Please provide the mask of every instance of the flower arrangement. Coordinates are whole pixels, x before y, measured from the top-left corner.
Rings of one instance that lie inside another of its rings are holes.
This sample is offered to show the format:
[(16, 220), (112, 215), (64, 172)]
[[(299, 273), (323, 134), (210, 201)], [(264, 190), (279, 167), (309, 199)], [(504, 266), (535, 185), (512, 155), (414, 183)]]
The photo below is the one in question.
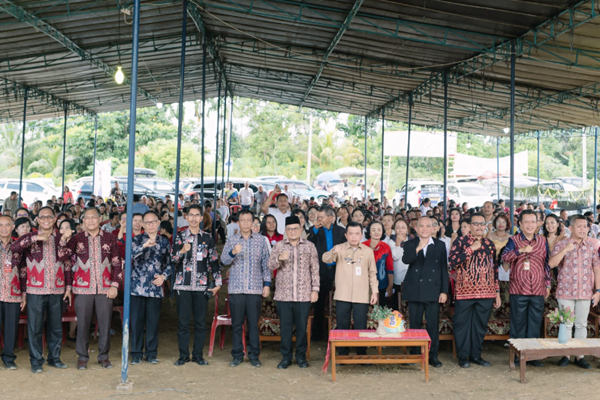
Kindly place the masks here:
[(392, 315), (393, 311), (393, 310), (385, 306), (383, 306), (375, 305), (369, 313), (368, 315), (372, 320), (377, 321), (385, 320), (387, 318)]
[(574, 311), (567, 306), (566, 308), (560, 307), (555, 309), (548, 314), (547, 315), (548, 319), (553, 323), (562, 324), (571, 324), (575, 322), (575, 316)]

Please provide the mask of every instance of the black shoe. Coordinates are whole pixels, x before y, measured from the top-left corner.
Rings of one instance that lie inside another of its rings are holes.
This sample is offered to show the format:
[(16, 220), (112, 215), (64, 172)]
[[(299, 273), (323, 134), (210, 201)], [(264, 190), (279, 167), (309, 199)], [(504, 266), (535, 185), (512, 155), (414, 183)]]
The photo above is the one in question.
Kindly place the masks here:
[(43, 371), (43, 370), (42, 366), (32, 366), (31, 368), (31, 372), (34, 373), (42, 373)]
[(67, 336), (67, 340), (71, 342), (76, 343), (77, 340), (76, 337)]
[(300, 368), (308, 368), (309, 365), (306, 359), (299, 359), (301, 360), (297, 360), (297, 363)]
[(475, 358), (471, 357), (469, 360), (470, 362), (483, 367), (490, 367), (491, 365), (491, 364), (480, 357)]
[(437, 356), (433, 356), (429, 358), (429, 365), (430, 365), (435, 368), (439, 368), (442, 367), (442, 363), (439, 360)]
[(256, 359), (251, 359), (250, 362), (252, 366), (258, 368), (262, 366), (262, 364), (260, 360)]
[(60, 369), (65, 369), (69, 367), (61, 361), (59, 360), (57, 361), (51, 361), (53, 362), (48, 361), (48, 365), (52, 367)]
[(243, 359), (239, 358), (234, 358), (230, 363), (230, 367), (236, 367), (240, 365), (243, 361)]
[(582, 357), (582, 358), (576, 359), (574, 363), (578, 366), (583, 369), (590, 369), (592, 368), (590, 364)]
[(557, 366), (562, 367), (567, 367), (570, 362), (570, 358), (565, 356), (561, 358), (557, 364)]
[(209, 365), (209, 363), (202, 358), (199, 359), (193, 356), (192, 361), (193, 362), (201, 366)]
[(516, 355), (514, 358), (514, 365), (516, 366), (520, 366), (520, 360)]
[(190, 361), (189, 357), (181, 357), (173, 364), (176, 366), (181, 366)]
[(152, 357), (146, 357), (146, 361), (151, 364), (158, 364), (159, 362), (159, 361), (156, 356), (155, 358), (154, 356)]
[(544, 363), (542, 361), (538, 360), (533, 360), (535, 361), (527, 361), (527, 365), (529, 365), (535, 367), (544, 367)]
[(132, 357), (131, 365), (136, 365), (140, 364), (142, 360), (141, 357)]
[(287, 360), (284, 359), (278, 364), (277, 369), (287, 369), (291, 364), (291, 362)]
[(471, 367), (471, 366), (467, 358), (459, 358), (459, 366), (462, 368), (467, 368)]
[(7, 370), (15, 370), (17, 369), (17, 365), (13, 362), (15, 361), (8, 361), (4, 363)]

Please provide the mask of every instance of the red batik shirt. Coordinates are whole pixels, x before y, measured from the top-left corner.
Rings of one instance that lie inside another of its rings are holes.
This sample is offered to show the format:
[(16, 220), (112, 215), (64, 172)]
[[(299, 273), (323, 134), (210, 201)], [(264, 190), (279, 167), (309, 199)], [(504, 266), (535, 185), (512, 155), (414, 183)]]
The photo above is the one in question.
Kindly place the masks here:
[(19, 264), (13, 264), (12, 260), (13, 254), (11, 250), (11, 246), (14, 241), (11, 237), (6, 247), (0, 240), (0, 268), (3, 268), (0, 272), (0, 302), (19, 303), (22, 301), (22, 293), (24, 288), (21, 287), (21, 283), (19, 277)]
[(12, 244), (11, 249), (13, 253), (13, 265), (21, 265), (20, 272), (21, 286), (27, 293), (39, 295), (56, 294), (64, 294), (65, 289), (71, 289), (73, 276), (70, 258), (67, 250), (60, 242), (60, 233), (55, 231), (44, 241), (37, 241), (33, 240), (40, 232), (32, 232), (20, 237), (17, 241)]
[(73, 292), (76, 294), (106, 294), (110, 287), (118, 287), (122, 281), (122, 259), (119, 253), (119, 248), (116, 236), (99, 229), (99, 233), (94, 237), (87, 232), (81, 232), (72, 237), (69, 241), (67, 247), (71, 254), (75, 254), (75, 259), (73, 267)]
[[(511, 237), (508, 241), (502, 256), (502, 260), (511, 264), (509, 281), (510, 285), (509, 293), (513, 295), (546, 296), (547, 288), (551, 287), (550, 269), (548, 262), (548, 246), (545, 238), (536, 234), (530, 242), (522, 232)], [(520, 253), (518, 250), (529, 245), (533, 248), (530, 253)], [(529, 260), (529, 270), (525, 270), (525, 262)]]
[(480, 299), (496, 298), (499, 291), (498, 272), (494, 261), (496, 257), (496, 251), (495, 246), (492, 241), (486, 238), (480, 238), (481, 246), (478, 250), (473, 251), (470, 246), (474, 243), (475, 239), (472, 235), (467, 235), (456, 239), (451, 249), (448, 261), (451, 270), (456, 271), (455, 300)]

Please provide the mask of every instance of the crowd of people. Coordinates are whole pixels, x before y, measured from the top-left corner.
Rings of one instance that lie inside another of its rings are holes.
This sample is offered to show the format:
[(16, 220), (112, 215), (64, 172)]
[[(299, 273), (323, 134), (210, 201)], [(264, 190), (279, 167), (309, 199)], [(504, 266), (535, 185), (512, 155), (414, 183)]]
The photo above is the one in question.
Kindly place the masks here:
[[(402, 301), (407, 301), (410, 328), (421, 328), (424, 317), (431, 344), (429, 364), (440, 368), (438, 323), (440, 304), (454, 301), (453, 329), (460, 367), (491, 364), (482, 358), (482, 346), (492, 308), (500, 306), (499, 281), (510, 282), (511, 338), (535, 338), (540, 336), (545, 299), (549, 295), (552, 278), (557, 281), (556, 295), (560, 306), (575, 310), (575, 338), (585, 338), (590, 301), (596, 306), (600, 300), (599, 228), (593, 213), (556, 216), (542, 205), (521, 204), (515, 216), (515, 228), (502, 200), (473, 208), (448, 202), (446, 216), (442, 204), (433, 205), (427, 197), (418, 205), (390, 205), (386, 199), (343, 198), (301, 199), (278, 186), (270, 193), (245, 187), (237, 191), (230, 182), (215, 203), (196, 194), (187, 198), (179, 195), (176, 214), (173, 200), (134, 196), (132, 208), (125, 207), (118, 185), (111, 192), (112, 198), (72, 199), (72, 195), (24, 206), (19, 203), (15, 192), (5, 201), (0, 220), (0, 256), (4, 271), (0, 276), (0, 315), (4, 344), (2, 360), (8, 369), (16, 369), (14, 352), (20, 315), (26, 313), (31, 372), (42, 372), (45, 361), (42, 336), (46, 327), (47, 362), (50, 367), (68, 368), (61, 360), (62, 313), (72, 307), (78, 319), (67, 335), (76, 342), (77, 369), (88, 369), (90, 328), (94, 320), (99, 335), (97, 362), (109, 369), (110, 332), (113, 308), (122, 296), (126, 235), (132, 236), (131, 295), (131, 364), (158, 363), (158, 333), (162, 299), (167, 291), (174, 292), (178, 321), (177, 337), (179, 352), (176, 367), (189, 362), (207, 366), (203, 351), (208, 303), (226, 281), (232, 320), (231, 368), (242, 364), (245, 352), (252, 366), (261, 367), (258, 323), (263, 299), (273, 294), (281, 320), (281, 370), (289, 367), (294, 359), (300, 368), (308, 368), (306, 331), (311, 308), (314, 314), (312, 340), (327, 339), (326, 317), (332, 290), (336, 309), (337, 329), (366, 329), (369, 306), (377, 304), (399, 309)], [(580, 355), (573, 362), (584, 369), (592, 366)], [(190, 355), (190, 322), (194, 323), (194, 344)], [(558, 364), (565, 367), (571, 360), (565, 356)], [(132, 227), (127, 227), (127, 213), (132, 213)], [(349, 348), (340, 348), (340, 354), (349, 355)], [(293, 352), (293, 331), (296, 335), (296, 348)], [(365, 354), (367, 348), (358, 348), (358, 354)], [(216, 245), (224, 244), (220, 255)]]

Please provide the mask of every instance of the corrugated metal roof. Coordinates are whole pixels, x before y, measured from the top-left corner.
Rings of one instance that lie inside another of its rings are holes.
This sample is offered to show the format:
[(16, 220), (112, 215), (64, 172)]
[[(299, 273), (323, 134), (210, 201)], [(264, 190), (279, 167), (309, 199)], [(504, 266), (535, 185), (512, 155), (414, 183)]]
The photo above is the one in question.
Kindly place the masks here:
[[(408, 121), (408, 99), (414, 99), (413, 123), (438, 128), (443, 122), (443, 86), (440, 79), (442, 70), (449, 73), (449, 102), (448, 119), (450, 129), (496, 135), (507, 125), (510, 87), (509, 40), (516, 40), (518, 56), (516, 70), (516, 130), (521, 133), (538, 130), (567, 129), (600, 124), (598, 110), (600, 71), (600, 38), (598, 1), (530, 0), (363, 0), (193, 0), (189, 3), (186, 60), (185, 100), (202, 98), (202, 34), (198, 27), (206, 29), (206, 39), (223, 68), (231, 92), (237, 96), (281, 102), (308, 107), (379, 117), (384, 109), (387, 119)], [(129, 107), (129, 86), (116, 84), (107, 71), (122, 63), (125, 74), (130, 75), (131, 39), (131, 17), (123, 12), (131, 10), (132, 2), (76, 0), (28, 1), (0, 1), (0, 83), (0, 118), (19, 120), (23, 115), (22, 87), (33, 87), (28, 104), (28, 119), (60, 116), (66, 101), (74, 113), (121, 110)], [(182, 1), (142, 1), (140, 36), (139, 106), (178, 101), (182, 10)], [(218, 67), (210, 54), (207, 59), (207, 97), (215, 97), (217, 91)]]

